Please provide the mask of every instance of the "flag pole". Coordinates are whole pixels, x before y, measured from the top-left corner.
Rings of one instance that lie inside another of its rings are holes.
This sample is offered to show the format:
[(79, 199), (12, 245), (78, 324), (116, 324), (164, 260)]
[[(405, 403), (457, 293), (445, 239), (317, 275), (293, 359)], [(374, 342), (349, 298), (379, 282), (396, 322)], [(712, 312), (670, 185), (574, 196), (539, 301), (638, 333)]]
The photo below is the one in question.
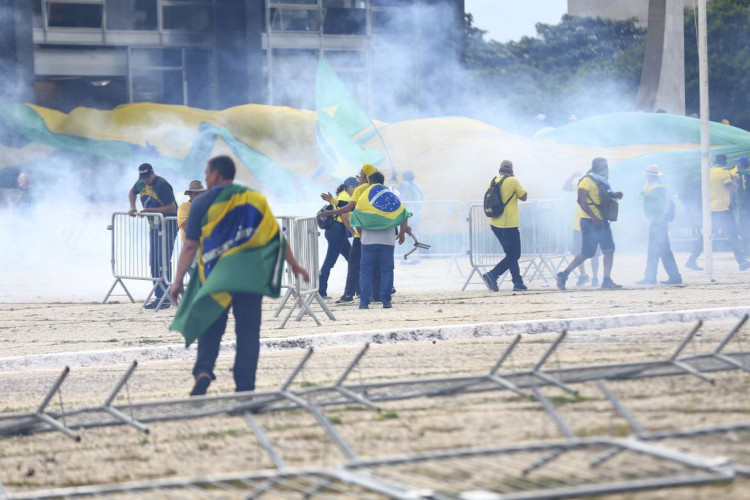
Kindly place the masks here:
[(713, 271), (712, 254), (712, 242), (711, 238), (712, 232), (710, 202), (710, 167), (711, 163), (710, 152), (709, 115), (708, 68), (707, 43), (707, 25), (706, 0), (698, 0), (698, 44), (699, 66), (699, 86), (701, 135), (701, 184), (702, 206), (703, 236), (703, 249), (705, 258), (704, 267), (706, 273), (710, 275)]

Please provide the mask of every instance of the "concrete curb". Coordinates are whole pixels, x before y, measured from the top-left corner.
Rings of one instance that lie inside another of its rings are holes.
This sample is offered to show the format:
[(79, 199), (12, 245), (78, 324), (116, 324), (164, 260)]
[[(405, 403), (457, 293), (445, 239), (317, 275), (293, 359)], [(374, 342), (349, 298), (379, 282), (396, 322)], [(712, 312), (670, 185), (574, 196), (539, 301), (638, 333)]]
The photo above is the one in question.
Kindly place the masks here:
[[(526, 335), (559, 332), (564, 329), (569, 332), (605, 330), (652, 325), (738, 319), (750, 312), (750, 307), (735, 307), (616, 315), (563, 319), (510, 321), (505, 322), (454, 325), (385, 330), (378, 330), (315, 334), (294, 337), (261, 339), (262, 348), (268, 350), (279, 350), (351, 346), (362, 345), (367, 342), (378, 344), (409, 342), (465, 339), (498, 336)], [(135, 359), (140, 361), (191, 360), (195, 358), (195, 345), (187, 349), (180, 345), (169, 345), (156, 347), (58, 353), (0, 358), (0, 373), (34, 370), (54, 369), (123, 364), (128, 364)], [(230, 354), (234, 349), (234, 342), (222, 344), (223, 354)]]

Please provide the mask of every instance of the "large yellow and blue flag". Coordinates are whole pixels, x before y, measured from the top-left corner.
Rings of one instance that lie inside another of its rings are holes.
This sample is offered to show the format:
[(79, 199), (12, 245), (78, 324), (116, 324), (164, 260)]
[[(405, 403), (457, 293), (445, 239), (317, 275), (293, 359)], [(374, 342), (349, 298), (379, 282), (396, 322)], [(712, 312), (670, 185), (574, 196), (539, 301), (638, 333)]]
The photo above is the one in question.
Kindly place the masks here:
[(351, 225), (369, 230), (382, 230), (396, 227), (413, 215), (410, 211), (406, 210), (397, 195), (381, 184), (374, 184), (367, 188), (360, 196), (351, 217)]
[(231, 303), (231, 294), (236, 292), (261, 294), (272, 297), (279, 296), (285, 249), (285, 242), (264, 195), (247, 187), (232, 184), (225, 187), (210, 207), (201, 224), (201, 234), (198, 255), (198, 273), (190, 282), (169, 329), (183, 333), (187, 347), (208, 329)]
[(374, 128), (372, 121), (351, 92), (321, 55), (319, 60), (316, 78), (316, 110), (317, 114), (316, 139), (321, 156), (334, 176), (341, 177), (349, 176), (356, 172), (362, 164), (369, 163), (377, 166), (384, 160), (379, 151), (363, 146), (356, 138), (365, 131)]

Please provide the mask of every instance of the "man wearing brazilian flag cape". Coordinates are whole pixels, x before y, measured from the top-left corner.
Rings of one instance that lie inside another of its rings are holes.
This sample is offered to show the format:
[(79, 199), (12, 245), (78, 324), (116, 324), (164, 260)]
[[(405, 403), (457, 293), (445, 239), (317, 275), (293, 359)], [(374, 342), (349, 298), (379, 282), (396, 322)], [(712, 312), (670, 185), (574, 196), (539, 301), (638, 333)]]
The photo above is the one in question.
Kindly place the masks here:
[(398, 196), (383, 185), (384, 177), (381, 172), (377, 171), (367, 176), (370, 184), (355, 200), (351, 199), (356, 203), (350, 220), (351, 226), (361, 228), (360, 302), (359, 309), (369, 309), (369, 304), (373, 295), (373, 269), (379, 264), (381, 275), (379, 295), (383, 308), (391, 308), (391, 296), (393, 284), (394, 256), (395, 239), (402, 245), (407, 234), (411, 234), (411, 230), (407, 222), (412, 213), (405, 209)]
[[(180, 305), (169, 329), (183, 333), (187, 347), (198, 338), (197, 359), (193, 369), (195, 383), (191, 395), (203, 395), (215, 377), (213, 370), (227, 322), (229, 307), (233, 309), (237, 341), (234, 368), (236, 392), (254, 390), (260, 344), (261, 304), (263, 295), (279, 297), (284, 258), (292, 268), (294, 275), (309, 281), (308, 273), (296, 261), (281, 232), (264, 195), (252, 189), (232, 183), (236, 170), (233, 160), (226, 155), (209, 159), (205, 172), (205, 179), (208, 190), (193, 201), (189, 214), (184, 244), (170, 291), (170, 299)], [(183, 280), (198, 253), (197, 268), (183, 296)]]

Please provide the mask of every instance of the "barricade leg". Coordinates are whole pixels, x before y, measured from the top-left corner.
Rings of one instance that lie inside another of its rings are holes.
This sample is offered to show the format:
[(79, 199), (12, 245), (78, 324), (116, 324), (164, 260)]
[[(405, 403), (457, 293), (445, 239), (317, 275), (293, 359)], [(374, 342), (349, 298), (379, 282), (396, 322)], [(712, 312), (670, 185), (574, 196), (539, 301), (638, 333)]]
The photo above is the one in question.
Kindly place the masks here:
[(102, 304), (105, 304), (119, 282), (120, 286), (121, 285), (128, 297), (131, 301), (131, 303), (135, 303), (135, 301), (129, 292), (121, 278), (118, 277), (112, 285), (102, 302)]

